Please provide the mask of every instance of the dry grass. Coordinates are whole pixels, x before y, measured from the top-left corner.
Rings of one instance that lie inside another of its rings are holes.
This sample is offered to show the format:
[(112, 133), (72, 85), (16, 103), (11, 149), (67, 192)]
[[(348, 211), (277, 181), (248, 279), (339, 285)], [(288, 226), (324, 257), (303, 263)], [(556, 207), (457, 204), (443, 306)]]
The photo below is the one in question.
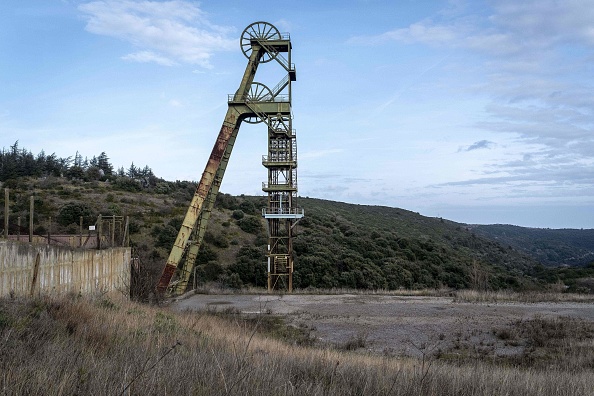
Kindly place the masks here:
[[(455, 293), (453, 289), (444, 288), (442, 289), (432, 289), (428, 288), (420, 289), (400, 289), (396, 290), (372, 289), (329, 288), (331, 289), (315, 288), (310, 287), (303, 289), (294, 289), (292, 294), (303, 295), (342, 295), (346, 294), (365, 295), (411, 296), (451, 297)], [(241, 289), (233, 289), (226, 287), (222, 287), (218, 284), (213, 283), (203, 285), (187, 293), (190, 294), (246, 294), (261, 295), (264, 289), (261, 287), (245, 287)], [(274, 291), (278, 294), (282, 294), (287, 291)]]
[(408, 360), (358, 354), (342, 351), (304, 347), (268, 338), (256, 332), (258, 324), (202, 313), (176, 314), (162, 308), (145, 306), (126, 301), (43, 298), (35, 300), (0, 300), (0, 392), (4, 395), (48, 394), (141, 395), (394, 395), (573, 395), (594, 395), (594, 377), (588, 371), (521, 369), (510, 367), (495, 367), (479, 362), (469, 365), (454, 365), (434, 361)]
[[(509, 290), (487, 291), (482, 291), (470, 289), (455, 290), (447, 288), (435, 289), (426, 288), (422, 289), (376, 290), (339, 288), (326, 289), (312, 288), (294, 290), (292, 294), (303, 295), (343, 295), (347, 294), (364, 295), (404, 296), (435, 297), (452, 297), (454, 302), (496, 303), (515, 302), (527, 303), (548, 302), (565, 302), (594, 303), (594, 294), (563, 293), (556, 291), (528, 291), (518, 292)], [(263, 290), (261, 287), (250, 287), (239, 289), (232, 289), (213, 283), (204, 285), (187, 293), (188, 295), (195, 294), (246, 294), (261, 295)], [(284, 294), (278, 290), (277, 294)]]
[(454, 302), (498, 303), (503, 302), (521, 302), (525, 303), (548, 302), (569, 302), (594, 303), (594, 294), (582, 294), (554, 292), (516, 292), (507, 290), (493, 291), (479, 291), (468, 289), (463, 290), (454, 291)]

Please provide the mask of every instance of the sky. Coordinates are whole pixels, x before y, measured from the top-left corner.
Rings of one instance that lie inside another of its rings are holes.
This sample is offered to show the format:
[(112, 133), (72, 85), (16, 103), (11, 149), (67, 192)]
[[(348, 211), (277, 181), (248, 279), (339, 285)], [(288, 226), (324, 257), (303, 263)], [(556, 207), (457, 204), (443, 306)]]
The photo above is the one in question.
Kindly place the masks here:
[[(320, 1), (206, 0), (202, 1), (70, 0), (2, 0), (0, 18), (0, 147), (9, 148), (15, 141), (35, 154), (42, 150), (65, 158), (79, 153), (90, 158), (105, 151), (116, 168), (149, 165), (157, 176), (170, 180), (199, 180), (227, 110), (227, 95), (237, 90), (247, 63), (239, 44), (243, 30), (254, 21), (265, 21), (290, 34), (298, 79), (292, 85), (293, 126), (298, 134), (298, 195), (352, 203), (390, 206), (469, 224), (507, 224), (545, 228), (594, 228), (594, 0), (362, 0)], [(264, 195), (260, 185), (268, 176), (260, 161), (267, 148), (267, 127), (243, 123), (220, 190), (229, 194)], [(279, 63), (260, 64), (255, 80), (272, 88), (283, 77)]]

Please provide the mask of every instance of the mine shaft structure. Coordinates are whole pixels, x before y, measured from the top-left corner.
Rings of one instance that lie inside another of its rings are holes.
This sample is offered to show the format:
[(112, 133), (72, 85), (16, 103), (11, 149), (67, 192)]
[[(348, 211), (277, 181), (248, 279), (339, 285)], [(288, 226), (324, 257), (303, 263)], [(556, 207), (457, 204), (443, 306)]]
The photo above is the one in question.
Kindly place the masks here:
[[(285, 288), (292, 292), (293, 257), (292, 244), (292, 231), (295, 224), (303, 215), (303, 210), (296, 207), (297, 179), (296, 137), (292, 125), (291, 102), (291, 83), (296, 80), (296, 71), (291, 59), (291, 44), (289, 34), (279, 32), (277, 28), (266, 22), (255, 22), (248, 26), (241, 35), (240, 44), (243, 54), (249, 59), (239, 87), (236, 92), (228, 96), (228, 109), (222, 126), (168, 258), (156, 288), (159, 294), (169, 293), (175, 295), (183, 293), (187, 288), (206, 229), (241, 123), (246, 122), (252, 124), (264, 123), (268, 130), (268, 154), (263, 156), (262, 164), (268, 169), (268, 182), (263, 183), (262, 190), (268, 193), (268, 203), (261, 213), (266, 220), (269, 240), (267, 253), (268, 269), (268, 291)], [(254, 80), (259, 65), (276, 61), (287, 72), (286, 76), (272, 89)]]

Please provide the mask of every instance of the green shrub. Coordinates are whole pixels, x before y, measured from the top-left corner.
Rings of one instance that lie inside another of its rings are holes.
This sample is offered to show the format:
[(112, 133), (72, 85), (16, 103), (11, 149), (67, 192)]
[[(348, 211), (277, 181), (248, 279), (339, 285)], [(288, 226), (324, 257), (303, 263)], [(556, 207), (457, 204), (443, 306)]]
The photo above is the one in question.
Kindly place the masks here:
[(249, 215), (238, 221), (239, 227), (245, 232), (253, 234), (256, 234), (262, 230), (262, 226), (261, 219), (255, 216), (249, 216)]
[(244, 216), (244, 212), (241, 210), (236, 210), (232, 212), (232, 217), (237, 220), (241, 220)]
[(139, 182), (135, 180), (128, 177), (118, 177), (114, 183), (114, 187), (120, 190), (131, 192), (136, 192), (141, 191), (141, 186)]
[(91, 223), (93, 219), (93, 214), (90, 208), (86, 204), (82, 203), (70, 202), (63, 206), (60, 210), (58, 215), (57, 220), (60, 225), (65, 226), (69, 225), (73, 223), (78, 224), (81, 216), (83, 217), (83, 222), (87, 224)]

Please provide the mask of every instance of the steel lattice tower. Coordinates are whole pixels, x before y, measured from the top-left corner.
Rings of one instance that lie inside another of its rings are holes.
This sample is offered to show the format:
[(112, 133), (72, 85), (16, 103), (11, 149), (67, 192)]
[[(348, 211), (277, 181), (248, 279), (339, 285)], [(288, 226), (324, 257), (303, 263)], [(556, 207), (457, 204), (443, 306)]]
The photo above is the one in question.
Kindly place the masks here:
[(292, 238), (293, 227), (298, 219), (303, 218), (303, 210), (296, 206), (297, 180), (297, 148), (295, 131), (293, 130), (291, 117), (278, 116), (268, 126), (268, 154), (263, 156), (262, 163), (268, 170), (268, 182), (263, 184), (263, 191), (268, 193), (268, 205), (263, 211), (263, 215), (266, 219), (269, 239), (268, 246), (268, 261), (267, 265), (268, 279), (268, 291), (285, 288), (292, 292), (293, 259)]

